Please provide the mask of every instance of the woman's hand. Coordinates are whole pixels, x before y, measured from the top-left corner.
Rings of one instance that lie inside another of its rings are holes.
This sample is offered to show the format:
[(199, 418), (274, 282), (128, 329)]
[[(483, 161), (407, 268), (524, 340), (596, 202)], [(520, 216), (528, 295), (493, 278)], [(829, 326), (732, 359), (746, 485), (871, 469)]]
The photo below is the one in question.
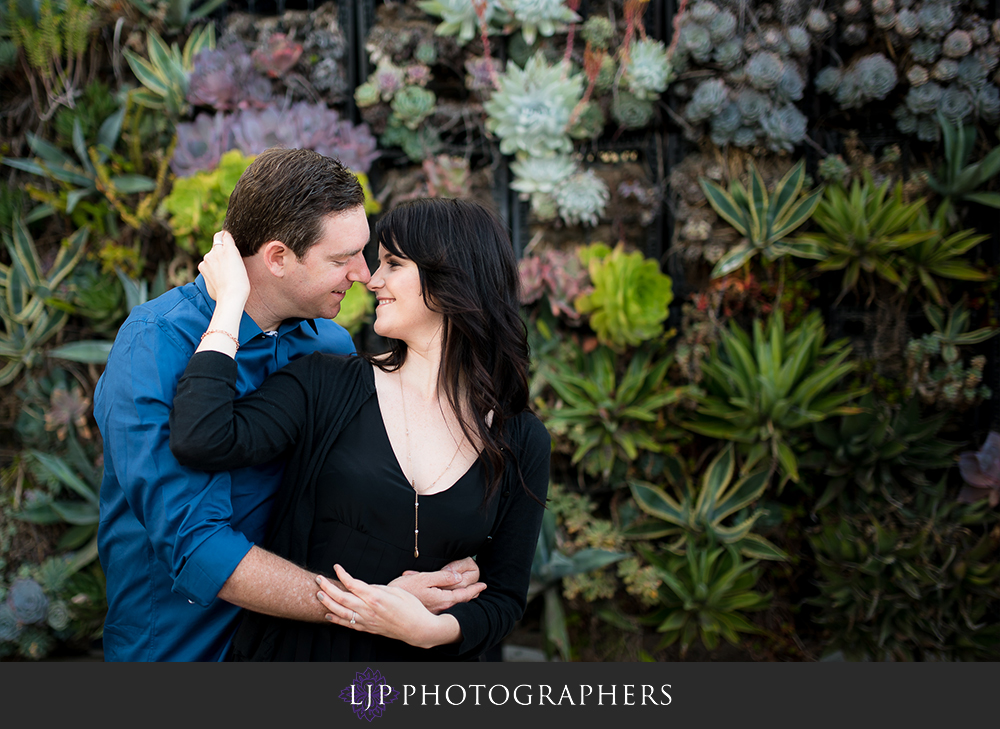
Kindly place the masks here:
[(384, 636), (424, 648), (456, 642), (461, 639), (461, 630), (457, 620), (451, 615), (434, 615), (414, 595), (398, 587), (367, 584), (350, 576), (341, 566), (335, 565), (334, 569), (343, 587), (339, 589), (332, 581), (320, 576), (316, 580), (322, 590), (316, 596), (330, 612), (325, 618), (336, 624), (352, 629)]
[(436, 615), (459, 603), (467, 602), (477, 597), (487, 586), (479, 580), (479, 571), (477, 563), (471, 557), (449, 563), (440, 570), (433, 572), (422, 572), (407, 570), (399, 577), (391, 581), (388, 586), (401, 588), (416, 596), (429, 611)]
[(233, 238), (228, 231), (219, 231), (213, 238), (213, 246), (198, 266), (199, 271), (204, 277), (209, 295), (217, 302), (235, 303), (242, 310), (250, 291), (250, 285), (245, 265)]

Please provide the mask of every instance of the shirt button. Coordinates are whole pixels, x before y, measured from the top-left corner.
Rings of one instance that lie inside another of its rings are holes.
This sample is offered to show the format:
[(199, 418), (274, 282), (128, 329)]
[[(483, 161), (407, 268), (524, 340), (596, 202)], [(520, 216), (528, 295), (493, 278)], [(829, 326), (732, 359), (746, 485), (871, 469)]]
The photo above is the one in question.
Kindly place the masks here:
[(192, 600), (188, 599), (190, 600), (188, 600), (189, 604), (194, 604)]

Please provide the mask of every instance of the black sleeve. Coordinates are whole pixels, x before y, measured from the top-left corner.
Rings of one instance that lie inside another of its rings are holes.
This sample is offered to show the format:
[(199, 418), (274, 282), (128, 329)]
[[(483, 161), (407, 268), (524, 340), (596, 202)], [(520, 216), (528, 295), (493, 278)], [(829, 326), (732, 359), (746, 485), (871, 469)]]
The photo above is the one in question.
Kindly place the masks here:
[(268, 377), (258, 390), (236, 400), (237, 363), (230, 357), (218, 352), (201, 352), (193, 355), (179, 383), (169, 419), (171, 451), (182, 465), (203, 470), (226, 470), (268, 462), (288, 451), (301, 435), (316, 395), (309, 391), (318, 354), (309, 355), (293, 362)]
[(522, 418), (518, 459), (525, 486), (539, 501), (534, 500), (525, 490), (516, 474), (506, 477), (501, 486), (510, 502), (489, 543), (477, 556), (481, 579), (488, 587), (476, 598), (443, 611), (458, 619), (462, 632), (462, 640), (455, 644), (440, 646), (434, 649), (458, 660), (473, 658), (503, 640), (513, 629), (522, 616), (526, 605), (532, 563), (540, 530), (549, 481), (551, 446), (550, 436), (540, 421), (528, 412)]

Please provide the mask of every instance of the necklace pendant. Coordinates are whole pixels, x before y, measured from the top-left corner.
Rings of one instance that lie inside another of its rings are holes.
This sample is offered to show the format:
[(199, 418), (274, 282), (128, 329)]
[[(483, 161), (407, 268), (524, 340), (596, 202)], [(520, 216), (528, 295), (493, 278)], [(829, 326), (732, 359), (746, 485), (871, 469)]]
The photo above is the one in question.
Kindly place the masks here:
[(414, 557), (417, 558), (419, 557), (419, 550), (415, 548), (414, 551)]

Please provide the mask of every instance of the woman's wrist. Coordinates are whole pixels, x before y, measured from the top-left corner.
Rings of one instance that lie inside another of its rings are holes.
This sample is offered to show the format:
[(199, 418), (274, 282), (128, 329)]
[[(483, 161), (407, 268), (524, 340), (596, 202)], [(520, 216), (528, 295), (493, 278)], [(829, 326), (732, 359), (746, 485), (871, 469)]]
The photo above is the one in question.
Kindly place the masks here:
[(443, 613), (439, 615), (433, 615), (426, 634), (418, 647), (431, 648), (458, 642), (462, 637), (461, 627), (457, 619), (449, 614)]

